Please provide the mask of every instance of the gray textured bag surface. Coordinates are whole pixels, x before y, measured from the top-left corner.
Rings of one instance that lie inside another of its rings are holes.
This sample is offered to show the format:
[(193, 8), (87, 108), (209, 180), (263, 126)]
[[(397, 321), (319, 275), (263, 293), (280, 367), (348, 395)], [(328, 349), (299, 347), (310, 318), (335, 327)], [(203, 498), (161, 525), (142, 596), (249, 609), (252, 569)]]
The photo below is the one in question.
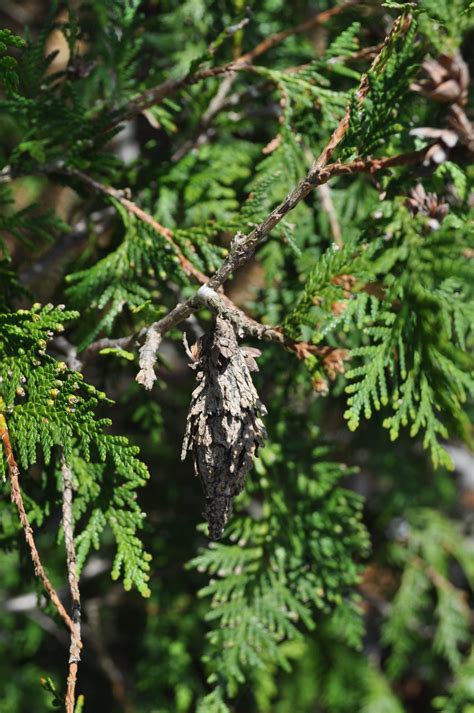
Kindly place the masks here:
[(244, 489), (246, 473), (250, 470), (257, 448), (263, 444), (266, 433), (260, 415), (265, 415), (266, 411), (253, 384), (250, 371), (259, 370), (253, 357), (257, 350), (240, 348), (232, 324), (218, 316), (212, 332), (200, 338), (189, 352), (197, 372), (198, 385), (192, 395), (182, 451), (182, 460), (190, 450), (193, 455), (195, 474), (200, 477), (205, 497), (205, 515), (209, 525), (209, 537), (214, 540), (220, 538), (232, 511), (233, 498)]

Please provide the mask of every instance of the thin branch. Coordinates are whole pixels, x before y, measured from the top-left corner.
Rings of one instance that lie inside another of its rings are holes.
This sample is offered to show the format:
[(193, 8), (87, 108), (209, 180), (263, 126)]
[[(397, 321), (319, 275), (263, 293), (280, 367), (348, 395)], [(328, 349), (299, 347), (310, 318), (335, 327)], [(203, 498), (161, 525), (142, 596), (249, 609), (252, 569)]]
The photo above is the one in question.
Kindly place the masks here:
[(8, 428), (5, 416), (0, 413), (0, 437), (3, 443), (11, 485), (11, 498), (18, 511), (20, 521), (23, 529), (26, 542), (28, 546), (36, 575), (40, 580), (49, 597), (59, 614), (70, 631), (72, 636), (76, 636), (76, 629), (75, 624), (65, 609), (58, 596), (43, 567), (35, 541), (32, 528), (29, 522), (25, 509), (19, 481), (20, 476), (20, 472), (14, 457)]
[(360, 173), (374, 174), (382, 170), (402, 166), (408, 166), (422, 163), (428, 156), (433, 144), (422, 148), (422, 149), (404, 154), (397, 154), (391, 157), (369, 158), (365, 158), (359, 157), (347, 163), (342, 163), (338, 161), (327, 165), (319, 171), (318, 175), (312, 178), (318, 186), (326, 183), (331, 179), (338, 176), (349, 175)]
[(63, 480), (62, 486), (63, 492), (63, 524), (67, 562), (68, 578), (72, 604), (72, 620), (76, 631), (71, 634), (69, 666), (66, 695), (66, 713), (74, 713), (75, 703), (75, 691), (77, 678), (78, 664), (80, 660), (80, 652), (82, 647), (81, 632), (81, 608), (79, 582), (76, 560), (76, 553), (74, 539), (74, 525), (72, 509), (73, 489), (71, 470), (62, 453), (61, 458), (61, 468)]
[(224, 65), (200, 70), (190, 73), (179, 79), (168, 79), (156, 87), (151, 88), (143, 92), (125, 106), (116, 116), (106, 129), (110, 129), (123, 122), (130, 120), (147, 109), (162, 102), (165, 99), (187, 86), (191, 86), (199, 82), (204, 79), (225, 75), (239, 71), (249, 70), (252, 71), (251, 65), (239, 61), (234, 60)]
[(72, 476), (70, 470), (62, 457), (63, 489), (63, 520), (67, 557), (68, 576), (72, 602), (72, 617), (70, 617), (59, 598), (43, 567), (35, 541), (33, 531), (28, 519), (25, 509), (19, 481), (20, 473), (14, 457), (8, 428), (5, 416), (0, 413), (0, 434), (5, 452), (11, 485), (11, 498), (17, 509), (35, 571), (50, 599), (61, 617), (70, 631), (70, 646), (69, 667), (65, 705), (66, 713), (74, 713), (75, 701), (75, 688), (77, 676), (77, 670), (82, 645), (80, 627), (80, 599), (73, 534), (72, 505)]
[(77, 179), (91, 188), (95, 191), (113, 198), (117, 201), (130, 213), (134, 215), (143, 222), (149, 225), (169, 243), (173, 248), (184, 271), (202, 283), (207, 282), (207, 277), (194, 266), (181, 252), (173, 239), (173, 231), (162, 225), (128, 197), (126, 196), (126, 192), (103, 184), (86, 173), (77, 169), (67, 168), (61, 165), (53, 164), (50, 166), (45, 166), (41, 167), (41, 172), (48, 174), (56, 174), (66, 176)]
[[(400, 31), (405, 34), (411, 26), (412, 18), (411, 14), (405, 14), (398, 17), (394, 23), (390, 32), (386, 37), (371, 65), (368, 72), (362, 75), (356, 95), (359, 108), (360, 108), (370, 89), (369, 77), (369, 73), (377, 69), (382, 62), (384, 55), (384, 51), (391, 41), (394, 35)], [(349, 127), (351, 107), (349, 103), (344, 116), (334, 131), (330, 139), (317, 160), (313, 164), (309, 173), (309, 178), (312, 174), (316, 175), (329, 161), (338, 145), (341, 143)]]
[(282, 42), (290, 36), (303, 33), (319, 25), (325, 24), (333, 17), (344, 12), (350, 8), (361, 4), (359, 0), (348, 0), (347, 2), (337, 5), (310, 18), (304, 22), (286, 30), (274, 34), (264, 40), (251, 50), (237, 59), (236, 62), (246, 63), (250, 63), (273, 47)]
[(161, 343), (163, 334), (170, 330), (188, 317), (200, 307), (202, 301), (195, 295), (183, 303), (177, 305), (162, 319), (141, 331), (137, 336), (138, 340), (144, 334), (146, 337), (145, 341), (139, 352), (139, 362), (140, 370), (137, 375), (136, 380), (146, 388), (151, 389), (156, 378), (154, 370), (154, 365), (156, 361), (156, 355)]

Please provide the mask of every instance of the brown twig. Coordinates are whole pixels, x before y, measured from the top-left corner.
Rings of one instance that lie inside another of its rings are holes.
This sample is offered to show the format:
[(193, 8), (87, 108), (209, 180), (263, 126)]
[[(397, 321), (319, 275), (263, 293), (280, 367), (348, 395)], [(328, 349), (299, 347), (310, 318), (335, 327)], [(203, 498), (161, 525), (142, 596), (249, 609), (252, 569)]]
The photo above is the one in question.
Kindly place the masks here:
[(348, 175), (359, 173), (367, 173), (372, 174), (386, 169), (405, 165), (407, 166), (423, 162), (432, 146), (431, 144), (419, 150), (404, 154), (398, 154), (390, 157), (370, 158), (357, 158), (352, 161), (345, 164), (337, 162), (328, 165), (320, 171), (318, 185), (325, 183), (332, 178), (337, 176)]
[(75, 630), (71, 635), (68, 678), (65, 702), (66, 713), (74, 713), (75, 703), (75, 691), (77, 678), (78, 664), (80, 660), (80, 652), (82, 647), (81, 632), (81, 609), (79, 583), (76, 561), (76, 553), (74, 539), (74, 529), (72, 509), (73, 487), (71, 470), (65, 459), (64, 454), (61, 454), (61, 468), (63, 480), (63, 524), (67, 562), (68, 578), (72, 604), (72, 619)]
[(251, 65), (238, 61), (233, 60), (225, 65), (202, 69), (178, 79), (169, 79), (157, 86), (144, 91), (118, 112), (116, 116), (106, 129), (110, 129), (125, 121), (130, 120), (147, 109), (162, 102), (165, 99), (187, 86), (191, 86), (207, 78), (220, 76), (247, 69), (252, 69)]
[[(399, 31), (405, 34), (411, 25), (412, 17), (410, 14), (405, 14), (398, 17), (394, 23), (390, 32), (385, 39), (373, 61), (368, 72), (362, 75), (356, 95), (358, 106), (361, 106), (370, 89), (369, 77), (369, 73), (375, 71), (382, 64), (384, 56), (384, 51)], [(341, 143), (349, 127), (351, 108), (351, 104), (349, 104), (345, 113), (319, 157), (313, 164), (309, 174), (315, 174), (325, 166), (329, 161), (338, 145)]]
[(76, 636), (76, 629), (75, 624), (65, 609), (58, 596), (43, 567), (35, 541), (32, 528), (29, 522), (25, 509), (19, 481), (20, 472), (15, 460), (11, 444), (9, 432), (6, 419), (4, 415), (0, 413), (0, 437), (3, 443), (11, 485), (11, 498), (18, 511), (20, 521), (23, 529), (26, 542), (28, 546), (36, 575), (40, 580), (49, 597), (59, 614), (70, 631), (72, 636)]
[(53, 164), (50, 166), (43, 166), (40, 172), (48, 174), (56, 174), (70, 177), (78, 180), (87, 185), (95, 191), (113, 198), (117, 201), (130, 213), (134, 215), (143, 222), (149, 225), (169, 243), (173, 248), (184, 271), (202, 283), (207, 282), (207, 276), (198, 270), (181, 252), (173, 239), (173, 231), (162, 225), (133, 201), (125, 195), (125, 191), (115, 189), (100, 182), (81, 170), (68, 168), (61, 165)]
[[(422, 162), (430, 150), (431, 145), (418, 151), (391, 157), (373, 158), (359, 158), (346, 164), (336, 162), (325, 166), (313, 173), (313, 167), (308, 174), (276, 209), (247, 236), (238, 233), (233, 240), (229, 254), (221, 267), (203, 286), (215, 292), (222, 286), (234, 270), (246, 263), (253, 255), (256, 248), (282, 219), (289, 212), (316, 187), (323, 185), (336, 176), (366, 173), (372, 174), (381, 170), (404, 165), (412, 165)], [(85, 362), (104, 348), (126, 348), (145, 339), (144, 343), (140, 350), (140, 370), (136, 380), (147, 388), (151, 388), (155, 380), (154, 369), (156, 357), (163, 335), (186, 319), (202, 306), (202, 299), (196, 294), (184, 302), (177, 305), (162, 319), (132, 335), (114, 339), (104, 338), (92, 343), (84, 352), (82, 357)], [(261, 339), (278, 342), (298, 354), (300, 343), (291, 341), (277, 328), (267, 327), (253, 320), (223, 295), (218, 296), (227, 307), (229, 320), (234, 313), (234, 324), (241, 327), (244, 332)]]
[(17, 509), (35, 571), (50, 599), (61, 617), (70, 631), (70, 649), (69, 666), (65, 704), (66, 713), (74, 713), (77, 666), (80, 659), (80, 652), (82, 648), (80, 629), (80, 601), (72, 527), (72, 480), (70, 472), (63, 459), (62, 463), (63, 481), (63, 518), (67, 555), (68, 575), (73, 605), (73, 613), (71, 618), (60, 600), (43, 567), (35, 541), (32, 528), (29, 522), (25, 509), (19, 481), (20, 473), (14, 457), (8, 428), (5, 416), (0, 413), (0, 437), (3, 443), (11, 485), (11, 498)]
[(253, 62), (255, 59), (286, 39), (290, 36), (297, 34), (301, 34), (319, 25), (324, 24), (333, 17), (344, 12), (350, 8), (360, 4), (360, 0), (348, 0), (348, 1), (317, 14), (302, 23), (283, 31), (276, 33), (265, 39), (250, 51), (240, 57), (235, 61), (247, 64)]

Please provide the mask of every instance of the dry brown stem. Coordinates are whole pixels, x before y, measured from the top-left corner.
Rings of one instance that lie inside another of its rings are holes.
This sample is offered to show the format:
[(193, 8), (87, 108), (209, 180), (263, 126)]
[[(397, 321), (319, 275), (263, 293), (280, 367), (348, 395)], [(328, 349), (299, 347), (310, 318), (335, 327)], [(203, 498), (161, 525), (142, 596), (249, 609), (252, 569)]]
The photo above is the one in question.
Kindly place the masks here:
[(77, 667), (82, 647), (80, 628), (80, 602), (72, 528), (72, 485), (70, 472), (63, 460), (63, 517), (67, 556), (68, 574), (73, 605), (73, 614), (71, 619), (59, 598), (43, 567), (35, 541), (33, 531), (28, 519), (25, 509), (19, 481), (20, 473), (14, 456), (5, 415), (0, 414), (0, 437), (3, 443), (11, 485), (11, 498), (17, 509), (36, 575), (40, 580), (51, 601), (70, 632), (71, 641), (65, 707), (66, 713), (74, 713), (75, 699), (75, 689), (77, 674)]
[(25, 539), (29, 549), (35, 572), (56, 609), (73, 636), (76, 634), (76, 626), (64, 607), (58, 596), (43, 567), (35, 541), (33, 531), (28, 519), (25, 509), (19, 481), (20, 476), (20, 472), (14, 457), (8, 428), (5, 416), (0, 413), (0, 437), (3, 443), (11, 485), (11, 498), (18, 511), (20, 522), (24, 532)]

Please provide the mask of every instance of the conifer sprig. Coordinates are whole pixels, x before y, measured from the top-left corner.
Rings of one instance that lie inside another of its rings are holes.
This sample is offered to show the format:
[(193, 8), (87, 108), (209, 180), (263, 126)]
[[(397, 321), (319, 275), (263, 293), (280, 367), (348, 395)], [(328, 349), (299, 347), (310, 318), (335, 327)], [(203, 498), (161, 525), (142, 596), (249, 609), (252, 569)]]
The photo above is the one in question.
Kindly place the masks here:
[[(32, 665), (18, 666), (17, 644), (7, 637), (23, 570), (17, 559), (19, 527), (34, 526), (36, 542), (53, 581), (63, 578), (66, 558), (71, 599), (68, 679), (62, 692), (47, 678), (43, 687), (67, 713), (79, 713), (89, 686), (90, 666), (80, 668), (80, 599), (86, 612), (85, 641), (100, 636), (99, 657), (114, 679), (125, 650), (137, 685), (117, 692), (119, 708), (127, 695), (137, 711), (157, 707), (165, 713), (312, 710), (315, 701), (329, 713), (400, 710), (415, 679), (424, 700), (449, 713), (472, 703), (471, 607), (472, 569), (469, 559), (469, 478), (461, 476), (470, 438), (469, 399), (474, 390), (472, 351), (473, 293), (469, 156), (473, 153), (468, 60), (459, 51), (473, 22), (466, 2), (385, 3), (361, 9), (355, 0), (333, 4), (318, 14), (265, 0), (246, 15), (206, 0), (146, 5), (136, 0), (90, 1), (55, 10), (23, 41), (10, 32), (0, 32), (0, 123), (0, 420), (7, 457), (0, 456), (5, 485), (20, 493), (16, 510), (5, 498), (0, 524), (2, 588), (9, 598), (0, 612), (7, 636), (0, 639), (0, 678), (17, 668), (23, 686), (0, 696), (0, 706), (12, 711), (31, 699), (40, 671)], [(208, 544), (204, 525), (194, 533), (201, 494), (188, 469), (177, 468), (175, 456), (191, 388), (177, 326), (198, 344), (187, 350), (195, 364), (213, 318), (236, 336), (201, 360), (187, 435), (208, 497), (207, 514), (220, 545)], [(252, 349), (240, 343), (245, 338), (264, 341), (254, 385), (268, 407), (269, 442), (253, 460), (264, 431), (252, 415), (258, 401), (249, 377)], [(146, 605), (91, 577), (101, 548), (100, 568), (150, 599)], [(26, 620), (19, 635), (25, 653), (45, 650), (38, 626)], [(142, 495), (149, 474), (135, 447), (117, 433), (129, 430), (158, 475)], [(335, 444), (338, 464), (321, 445), (316, 423)], [(57, 524), (66, 549), (45, 550)], [(155, 391), (146, 394), (132, 379), (138, 350), (138, 382)], [(367, 568), (368, 538), (363, 522), (370, 529), (374, 550)], [(12, 461), (21, 472), (21, 492), (11, 475)], [(229, 521), (229, 506), (251, 465)], [(66, 302), (75, 312), (36, 302)], [(450, 480), (451, 458), (459, 472)], [(152, 570), (147, 549), (157, 554)], [(105, 602), (108, 615), (96, 621)]]

